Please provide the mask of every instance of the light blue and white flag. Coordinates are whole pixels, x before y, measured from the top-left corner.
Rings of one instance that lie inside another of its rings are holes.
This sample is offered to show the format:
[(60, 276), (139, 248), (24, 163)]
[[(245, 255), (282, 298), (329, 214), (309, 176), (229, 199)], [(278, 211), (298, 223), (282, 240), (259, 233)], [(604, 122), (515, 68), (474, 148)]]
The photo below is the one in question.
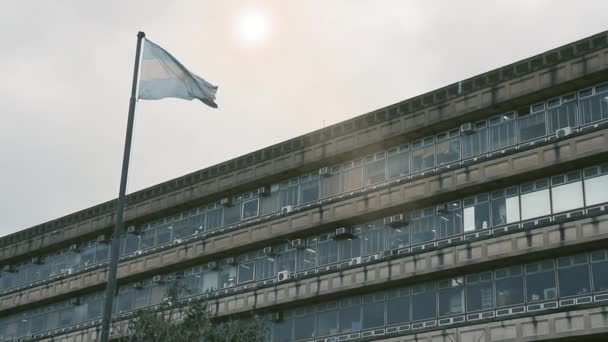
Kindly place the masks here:
[(211, 84), (188, 70), (176, 59), (170, 54), (162, 48), (149, 40), (145, 39), (144, 51), (141, 70), (141, 76), (139, 86), (139, 99), (152, 100), (156, 100), (168, 97), (180, 98), (189, 100), (198, 99), (211, 107), (216, 108), (215, 97), (218, 87)]

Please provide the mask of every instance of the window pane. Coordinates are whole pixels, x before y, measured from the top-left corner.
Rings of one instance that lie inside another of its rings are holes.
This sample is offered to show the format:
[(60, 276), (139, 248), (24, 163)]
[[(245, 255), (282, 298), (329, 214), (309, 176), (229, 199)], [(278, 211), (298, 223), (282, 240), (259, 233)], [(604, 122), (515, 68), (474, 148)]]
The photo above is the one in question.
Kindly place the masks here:
[(169, 223), (157, 226), (157, 228), (156, 245), (160, 245), (171, 241), (172, 232), (173, 226)]
[(325, 198), (333, 196), (341, 192), (341, 173), (336, 173), (328, 176), (321, 177), (321, 198)]
[(347, 192), (355, 190), (361, 188), (363, 185), (363, 175), (362, 166), (356, 166), (352, 168), (342, 172), (343, 176), (343, 192)]
[(519, 199), (518, 195), (513, 197), (504, 198), (492, 200), (492, 222), (493, 226), (499, 226), (497, 225), (507, 224), (520, 221), (519, 203)]
[(558, 107), (549, 109), (548, 112), (550, 131), (551, 133), (555, 132), (559, 129), (567, 127), (573, 127), (577, 126), (576, 114), (576, 110), (577, 110), (575, 101), (571, 101)]
[(463, 222), (462, 213), (460, 209), (442, 213), (436, 215), (436, 224), (438, 231), (438, 238), (442, 238), (451, 236), (456, 235), (462, 233), (462, 226)]
[(556, 213), (581, 208), (584, 206), (583, 199), (582, 182), (575, 182), (551, 188), (552, 196), (553, 212)]
[(499, 124), (491, 125), (489, 128), (489, 144), (490, 142), (489, 150), (493, 151), (501, 149), (515, 144), (517, 139), (515, 120), (513, 119), (507, 119)]
[(255, 276), (256, 280), (259, 280), (273, 278), (275, 275), (275, 259), (270, 257), (262, 257), (256, 260), (255, 271)]
[(412, 305), (413, 314), (412, 315), (414, 321), (434, 318), (436, 317), (436, 296), (434, 287), (434, 283), (430, 284), (424, 285), (418, 285), (413, 288)]
[(306, 203), (320, 199), (319, 198), (319, 181), (318, 177), (315, 179), (300, 183), (300, 203)]
[(272, 328), (273, 342), (292, 342), (292, 326), (293, 322), (290, 318), (286, 317), (284, 319), (278, 322), (273, 322)]
[(409, 246), (410, 235), (409, 232), (409, 228), (406, 224), (401, 226), (391, 227), (387, 227), (388, 241), (389, 245), (389, 249), (394, 249)]
[(349, 260), (353, 258), (361, 256), (361, 237), (356, 237), (352, 239), (338, 240), (339, 254), (339, 260), (342, 261)]
[(339, 332), (344, 333), (356, 331), (361, 329), (361, 314), (360, 297), (351, 298), (340, 300), (339, 321)]
[(443, 316), (464, 313), (464, 295), (462, 278), (456, 278), (454, 279), (443, 280), (439, 282), (440, 289), (438, 294), (439, 304), (439, 315)]
[(543, 216), (551, 214), (550, 206), (549, 193), (549, 189), (546, 189), (538, 191), (521, 195), (521, 208), (522, 220), (526, 220), (532, 218)]
[(361, 235), (361, 250), (361, 255), (365, 256), (381, 252), (385, 250), (385, 232), (384, 225), (379, 222), (375, 223), (367, 224), (363, 226), (363, 232)]
[(316, 244), (313, 245), (309, 244), (306, 248), (298, 249), (297, 254), (297, 270), (310, 269), (308, 268), (316, 267), (317, 263), (317, 251)]
[(318, 262), (319, 266), (334, 263), (338, 261), (338, 250), (337, 241), (332, 239), (319, 243), (318, 251), (319, 253), (318, 258)]
[[(123, 238), (121, 242), (123, 243), (122, 249), (124, 254), (129, 254), (139, 250), (139, 243), (140, 239), (139, 236), (132, 234), (126, 234)], [(98, 246), (102, 244), (97, 244)]]
[(436, 146), (436, 152), (437, 164), (438, 166), (451, 163), (460, 159), (460, 137), (456, 137), (446, 141), (438, 142)]
[(317, 313), (317, 336), (336, 335), (338, 330), (337, 327), (337, 320), (338, 312), (336, 308), (331, 310)]
[(608, 291), (608, 258), (600, 262), (593, 262), (592, 265), (593, 279), (594, 287), (594, 291)]
[(388, 178), (391, 179), (407, 175), (409, 174), (409, 152), (404, 152), (388, 157), (387, 164)]
[(244, 282), (251, 281), (253, 280), (254, 272), (254, 263), (252, 262), (245, 262), (247, 263), (242, 263), (238, 265), (238, 282), (239, 284)]
[(524, 303), (523, 280), (520, 265), (503, 270), (497, 270), (495, 273), (496, 279), (495, 281), (496, 285), (496, 306), (501, 307)]
[(259, 200), (257, 198), (243, 203), (243, 220), (249, 219), (258, 216)]
[(384, 293), (380, 293), (378, 294), (370, 294), (363, 297), (362, 311), (363, 319), (362, 328), (365, 329), (384, 326)]
[(465, 232), (482, 229), (485, 229), (489, 227), (490, 211), (490, 207), (488, 201), (483, 203), (479, 203), (471, 207), (464, 208), (463, 216), (464, 224), (464, 230)]
[(526, 278), (527, 300), (529, 302), (554, 299), (557, 297), (557, 293), (555, 281), (555, 272), (553, 268), (553, 261), (546, 261), (540, 263), (530, 264), (526, 265)]
[[(494, 304), (494, 298), (493, 285), (491, 281), (478, 281), (474, 283), (468, 283), (466, 287), (467, 289), (467, 310), (470, 311), (484, 310), (493, 308)], [(491, 280), (491, 276), (490, 274), (489, 280)]]
[(416, 211), (412, 213), (412, 220), (410, 224), (412, 233), (412, 244), (421, 243), (434, 240), (436, 238), (435, 233), (435, 222), (433, 213), (435, 208), (431, 208), (423, 212), (422, 210)]
[(546, 135), (545, 112), (540, 112), (538, 113), (532, 114), (522, 117), (520, 117), (518, 121), (520, 142), (535, 139)]
[(558, 272), (559, 290), (560, 296), (571, 296), (589, 293), (591, 290), (589, 274), (589, 267), (586, 259), (588, 255), (584, 254), (580, 254), (575, 256), (562, 257), (558, 259)]
[(232, 265), (228, 265), (224, 264), (217, 273), (218, 280), (216, 282), (220, 288), (225, 288), (234, 286), (235, 284), (237, 268)]
[(464, 135), (461, 137), (462, 145), (462, 155), (463, 159), (473, 157), (482, 154), (487, 153), (488, 149), (488, 132), (486, 128), (476, 130), (473, 134)]
[(291, 185), (281, 186), (279, 193), (279, 207), (282, 208), (286, 206), (290, 205), (294, 206), (298, 204), (298, 188), (297, 184), (295, 185)]
[(207, 211), (207, 223), (206, 228), (207, 230), (211, 230), (219, 227), (222, 226), (222, 208), (217, 208), (219, 209), (215, 209)]
[(418, 148), (412, 151), (412, 172), (418, 172), (434, 167), (434, 145)]
[(582, 124), (586, 124), (608, 118), (608, 93), (604, 93), (581, 99), (579, 101), (581, 115)]
[(589, 206), (598, 204), (608, 202), (608, 175), (604, 175), (592, 178), (584, 180), (585, 190), (585, 197), (586, 205)]
[(315, 336), (314, 331), (314, 308), (307, 307), (305, 308), (300, 308), (295, 310), (294, 325), (294, 340), (299, 340), (304, 339), (311, 338)]
[(365, 164), (365, 185), (367, 186), (375, 184), (382, 182), (386, 180), (386, 171), (385, 166), (386, 162), (384, 158), (380, 160), (375, 161)]
[(277, 186), (272, 186), (270, 194), (261, 197), (260, 202), (260, 215), (262, 216), (267, 215), (271, 213), (277, 212), (279, 209), (279, 194)]
[(399, 323), (406, 322), (410, 321), (410, 304), (409, 289), (394, 289), (387, 292), (388, 296), (387, 305), (387, 324), (394, 324)]

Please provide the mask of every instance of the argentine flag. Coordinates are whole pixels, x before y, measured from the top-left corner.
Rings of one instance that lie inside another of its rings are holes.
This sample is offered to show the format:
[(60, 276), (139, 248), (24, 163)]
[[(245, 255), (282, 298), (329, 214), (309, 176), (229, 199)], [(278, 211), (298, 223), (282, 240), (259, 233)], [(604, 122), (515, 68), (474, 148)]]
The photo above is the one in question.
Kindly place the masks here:
[(211, 107), (216, 108), (215, 97), (218, 87), (211, 84), (205, 80), (186, 69), (181, 63), (170, 54), (162, 48), (149, 40), (145, 39), (144, 51), (142, 63), (138, 98), (146, 100), (156, 100), (169, 97), (185, 99), (189, 100), (198, 99)]

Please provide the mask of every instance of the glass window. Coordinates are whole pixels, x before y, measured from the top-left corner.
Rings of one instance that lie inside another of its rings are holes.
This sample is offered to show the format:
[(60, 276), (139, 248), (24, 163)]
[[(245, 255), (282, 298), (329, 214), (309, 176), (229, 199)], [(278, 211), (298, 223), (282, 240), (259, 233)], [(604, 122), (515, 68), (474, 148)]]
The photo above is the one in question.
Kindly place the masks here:
[(306, 307), (298, 308), (294, 310), (294, 340), (308, 339), (309, 338), (315, 337), (314, 330), (314, 307)]
[(484, 154), (488, 152), (488, 130), (486, 126), (485, 122), (480, 122), (475, 125), (475, 130), (469, 134), (461, 135), (462, 147), (462, 155), (463, 159), (470, 158), (479, 155)]
[(474, 311), (492, 309), (494, 306), (494, 295), (492, 279), (492, 272), (485, 272), (466, 276), (466, 283), (467, 311)]
[(524, 116), (520, 116), (518, 120), (519, 136), (519, 141), (521, 142), (531, 140), (542, 137), (546, 135), (545, 112), (541, 110), (541, 112), (530, 114)]
[(330, 197), (341, 193), (341, 177), (342, 179), (341, 170), (341, 166), (335, 166), (331, 168), (331, 173), (321, 177), (321, 197), (324, 198)]
[(361, 247), (360, 228), (354, 230), (359, 230), (358, 234), (356, 233), (354, 238), (350, 239), (337, 240), (339, 251), (339, 260), (342, 261), (349, 260), (353, 258), (361, 256)]
[(550, 108), (548, 110), (548, 115), (550, 131), (551, 133), (555, 132), (559, 129), (567, 127), (577, 127), (577, 107), (575, 101), (571, 101), (564, 104), (558, 107)]
[(581, 114), (581, 118), (582, 124), (587, 124), (608, 118), (608, 93), (604, 93), (602, 94), (597, 94), (593, 96), (580, 99), (579, 102)]
[(300, 183), (300, 203), (307, 203), (313, 201), (319, 200), (319, 178), (318, 174), (310, 175), (310, 178)]
[(140, 249), (144, 250), (145, 249), (150, 248), (155, 246), (155, 238), (156, 232), (155, 225), (146, 225), (148, 226), (144, 227), (142, 232), (140, 236)]
[(234, 265), (223, 264), (219, 270), (217, 275), (219, 282), (217, 282), (218, 286), (222, 288), (233, 287), (235, 284), (237, 269)]
[(292, 181), (285, 182), (280, 185), (279, 194), (279, 204), (280, 208), (290, 205), (295, 206), (298, 204), (298, 180), (296, 179), (290, 180)]
[(173, 227), (174, 239), (183, 239), (188, 237), (192, 235), (197, 231), (203, 231), (205, 222), (205, 216), (204, 212), (200, 214), (197, 213), (198, 209), (194, 209), (192, 214), (188, 217), (182, 218), (181, 220), (174, 222)]
[(359, 189), (363, 186), (363, 167), (362, 169), (363, 161), (358, 159), (357, 161), (351, 162), (344, 164), (342, 173), (343, 181), (343, 192), (349, 192), (354, 190)]
[(297, 250), (293, 249), (285, 250), (286, 246), (279, 246), (279, 252), (277, 258), (278, 258), (277, 263), (277, 271), (284, 271), (286, 270), (291, 272), (295, 271), (296, 263), (296, 254)]
[(521, 186), (521, 212), (522, 220), (526, 220), (551, 214), (550, 201), (550, 195), (549, 190), (545, 184), (542, 181), (533, 183), (528, 183)]
[(591, 290), (589, 274), (589, 268), (586, 253), (572, 256), (562, 257), (558, 258), (557, 262), (558, 268), (558, 272), (559, 290), (560, 296), (570, 296), (586, 294), (590, 292)]
[(333, 335), (337, 334), (338, 330), (338, 317), (337, 302), (329, 302), (327, 303), (319, 304), (317, 307), (317, 320), (316, 324), (317, 330), (317, 336), (322, 336)]
[(385, 303), (384, 292), (379, 292), (379, 293), (363, 295), (362, 300), (362, 328), (365, 329), (379, 327), (385, 326), (385, 319), (384, 321), (385, 311), (384, 305)]
[(319, 237), (318, 252), (318, 266), (334, 263), (338, 261), (338, 242), (327, 235), (323, 236)]
[(367, 157), (371, 160), (366, 159), (365, 170), (365, 185), (367, 186), (372, 185), (386, 181), (386, 161), (383, 153), (377, 153), (374, 161), (374, 156)]
[(451, 236), (456, 235), (462, 233), (463, 222), (462, 211), (460, 201), (452, 202), (437, 206), (436, 225), (438, 232), (438, 238), (442, 238)]
[(387, 324), (396, 324), (410, 321), (410, 292), (409, 288), (400, 288), (396, 289), (392, 289), (387, 291)]
[(434, 139), (435, 138), (431, 137), (423, 140), (418, 141), (413, 144), (412, 159), (412, 172), (414, 173), (426, 170), (434, 167), (435, 161), (435, 147), (433, 143)]
[(312, 268), (317, 266), (317, 238), (309, 238), (307, 242), (306, 248), (302, 248), (297, 250), (297, 270), (302, 270)]
[(599, 251), (595, 251), (591, 253), (591, 264), (593, 277), (594, 291), (599, 292), (604, 291), (608, 291), (608, 258), (604, 249)]
[[(95, 243), (93, 242), (88, 242), (90, 243), (83, 244), (81, 247), (81, 252), (80, 250), (81, 258), (81, 266), (85, 267), (91, 265), (95, 263)], [(122, 243), (122, 238), (121, 241)]]
[(96, 262), (101, 262), (107, 260), (109, 257), (109, 243), (96, 243), (96, 250), (95, 254)]
[(464, 313), (464, 294), (463, 287), (464, 283), (462, 277), (457, 278), (447, 279), (438, 282), (439, 316), (445, 316)]
[(526, 276), (527, 301), (530, 302), (555, 299), (557, 296), (557, 292), (555, 280), (555, 275), (554, 264), (552, 260), (546, 260), (544, 261), (525, 265)]
[(361, 312), (360, 297), (353, 297), (349, 298), (343, 299), (339, 301), (339, 333), (346, 333), (361, 330)]
[(379, 221), (374, 222), (366, 224), (362, 226), (362, 232), (360, 237), (362, 250), (361, 255), (365, 256), (383, 252), (385, 249), (385, 232), (384, 225)]
[(223, 225), (229, 225), (234, 224), (240, 221), (241, 217), (242, 206), (242, 202), (237, 202), (239, 203), (234, 203), (234, 205), (226, 207), (224, 207), (224, 212)]
[(156, 245), (160, 245), (171, 241), (173, 226), (169, 223), (168, 223), (161, 225), (157, 226), (156, 230), (157, 232), (156, 241)]
[(274, 257), (266, 256), (262, 256), (256, 260), (255, 271), (256, 277), (255, 275), (256, 280), (269, 279), (275, 277), (275, 261)]
[(490, 207), (488, 194), (484, 194), (478, 196), (465, 199), (462, 201), (465, 207), (463, 211), (464, 231), (465, 232), (489, 228), (490, 216)]
[(240, 284), (245, 282), (252, 281), (254, 278), (254, 262), (252, 261), (247, 261), (249, 262), (245, 262), (239, 263), (238, 268), (238, 283)]
[(206, 229), (208, 230), (212, 230), (218, 228), (222, 226), (222, 208), (220, 207), (221, 208), (212, 209), (208, 209), (207, 212), (207, 220)]
[(436, 153), (437, 162), (437, 166), (448, 164), (460, 160), (460, 143), (459, 130), (454, 130), (456, 131), (447, 132), (437, 136)]
[(243, 203), (243, 215), (242, 213), (243, 220), (245, 220), (259, 216), (258, 215), (259, 204), (259, 200), (260, 199), (257, 198), (250, 200)]
[(410, 229), (408, 225), (404, 224), (398, 226), (386, 227), (387, 233), (387, 238), (388, 244), (389, 249), (393, 249), (405, 247), (409, 246), (410, 242)]
[(502, 114), (489, 120), (489, 150), (492, 151), (498, 150), (516, 144), (517, 140), (515, 113), (505, 113), (507, 114)]
[(586, 205), (589, 206), (598, 204), (608, 202), (608, 174), (606, 174), (601, 176), (590, 178), (585, 179), (584, 183), (585, 189), (585, 197)]
[(523, 279), (522, 274), (522, 267), (518, 265), (507, 268), (496, 270), (495, 273), (496, 297), (496, 307), (502, 307), (524, 303)]
[(293, 319), (290, 312), (284, 312), (282, 319), (277, 322), (273, 322), (272, 327), (272, 342), (289, 342), (293, 341), (292, 337), (292, 333)]
[[(506, 190), (499, 190), (492, 193), (492, 205), (491, 209), (492, 217), (492, 225), (497, 226), (520, 221), (520, 212), (518, 190), (517, 186)], [(509, 196), (511, 197), (504, 197)]]
[(422, 320), (431, 319), (436, 317), (437, 306), (435, 288), (435, 283), (428, 283), (426, 284), (415, 285), (412, 289), (413, 290), (412, 301), (412, 317), (414, 321)]
[(412, 244), (422, 243), (436, 239), (436, 233), (434, 216), (435, 212), (435, 207), (432, 207), (421, 210), (415, 210), (411, 212), (411, 220), (410, 224), (412, 235)]
[[(566, 175), (557, 176), (552, 178), (552, 182), (553, 186), (551, 190), (552, 196), (553, 212), (556, 213), (582, 208), (584, 205), (582, 184), (580, 172), (577, 171)], [(566, 181), (571, 181), (573, 180), (580, 180), (565, 184)]]
[(405, 145), (398, 148), (389, 151), (389, 155), (387, 159), (387, 167), (388, 179), (398, 178), (409, 174), (409, 146)]

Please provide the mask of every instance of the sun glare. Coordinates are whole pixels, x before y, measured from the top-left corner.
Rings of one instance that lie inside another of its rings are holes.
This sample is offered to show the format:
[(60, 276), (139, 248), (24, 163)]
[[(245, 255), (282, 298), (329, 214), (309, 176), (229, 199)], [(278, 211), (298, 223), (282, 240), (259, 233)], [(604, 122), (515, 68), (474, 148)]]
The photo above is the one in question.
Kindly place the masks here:
[(262, 13), (254, 11), (250, 11), (242, 14), (239, 18), (238, 26), (240, 38), (246, 43), (260, 43), (264, 42), (267, 38), (269, 33), (269, 25), (268, 18)]

